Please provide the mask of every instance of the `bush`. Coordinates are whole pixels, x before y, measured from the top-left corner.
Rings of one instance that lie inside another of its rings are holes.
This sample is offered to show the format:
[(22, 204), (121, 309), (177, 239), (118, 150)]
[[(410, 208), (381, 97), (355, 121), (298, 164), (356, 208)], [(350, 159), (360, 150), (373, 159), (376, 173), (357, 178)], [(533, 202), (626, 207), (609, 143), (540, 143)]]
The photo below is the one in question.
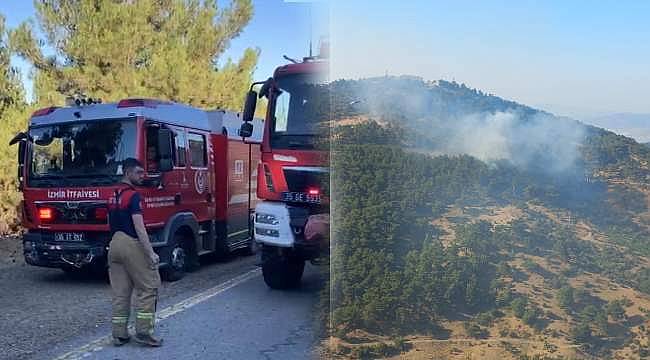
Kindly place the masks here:
[(565, 310), (571, 309), (574, 304), (574, 292), (572, 287), (567, 285), (560, 288), (557, 294), (557, 299), (560, 307)]
[(577, 343), (586, 343), (591, 339), (592, 335), (591, 329), (587, 323), (583, 321), (578, 324), (570, 329), (570, 336), (573, 341)]
[(407, 350), (407, 344), (405, 340), (397, 338), (392, 344), (381, 343), (377, 344), (365, 345), (361, 345), (358, 347), (352, 349), (351, 353), (352, 357), (355, 357), (361, 359), (372, 359), (389, 357), (397, 355), (406, 350)]
[(497, 306), (505, 306), (509, 305), (512, 301), (513, 300), (513, 296), (512, 291), (508, 288), (503, 288), (497, 290), (495, 298), (495, 302)]
[(486, 312), (480, 314), (475, 318), (477, 323), (482, 326), (487, 326), (485, 327), (491, 326), (495, 318), (492, 312)]
[(472, 321), (468, 321), (463, 324), (463, 325), (468, 336), (475, 338), (484, 338), (488, 336), (488, 334), (487, 330), (483, 328), (479, 325), (476, 323)]
[(538, 266), (535, 262), (530, 259), (526, 259), (522, 264), (525, 269), (529, 271), (535, 271), (538, 267)]
[(523, 316), (521, 317), (523, 322), (530, 326), (535, 326), (537, 322), (539, 319), (540, 314), (539, 310), (535, 307), (528, 307), (524, 312)]
[(518, 297), (520, 298), (517, 298), (511, 302), (511, 307), (513, 311), (515, 316), (518, 318), (522, 318), (523, 317), (527, 307), (528, 302), (527, 298), (523, 297)]
[(613, 300), (608, 303), (606, 309), (606, 313), (614, 319), (617, 320), (621, 320), (625, 318), (625, 310), (620, 300)]

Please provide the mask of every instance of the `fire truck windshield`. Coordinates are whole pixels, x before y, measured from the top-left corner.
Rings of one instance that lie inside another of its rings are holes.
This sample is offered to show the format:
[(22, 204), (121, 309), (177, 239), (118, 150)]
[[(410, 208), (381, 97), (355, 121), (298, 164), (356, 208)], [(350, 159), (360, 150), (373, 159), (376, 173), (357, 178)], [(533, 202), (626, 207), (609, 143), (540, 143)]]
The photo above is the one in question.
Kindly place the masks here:
[(43, 126), (30, 129), (31, 144), (29, 174), (29, 186), (60, 186), (64, 185), (77, 186), (112, 184), (120, 180), (119, 163), (126, 158), (135, 157), (136, 125), (133, 119), (114, 120), (95, 120), (88, 122), (81, 122)]
[(312, 74), (301, 74), (284, 76), (278, 79), (275, 94), (274, 116), (271, 128), (271, 144), (272, 148), (289, 149), (312, 149), (327, 138), (327, 122), (329, 118), (329, 85), (322, 81)]

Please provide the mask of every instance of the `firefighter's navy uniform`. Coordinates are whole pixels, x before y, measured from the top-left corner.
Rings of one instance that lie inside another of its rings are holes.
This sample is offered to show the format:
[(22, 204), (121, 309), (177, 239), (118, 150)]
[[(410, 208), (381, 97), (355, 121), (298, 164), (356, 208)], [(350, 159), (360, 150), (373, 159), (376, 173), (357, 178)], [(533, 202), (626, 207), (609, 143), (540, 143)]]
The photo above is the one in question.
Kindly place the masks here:
[(134, 292), (135, 298), (136, 321), (135, 323), (136, 333), (142, 335), (149, 335), (153, 334), (158, 289), (161, 284), (157, 264), (152, 264), (137, 236), (131, 216), (142, 212), (140, 205), (140, 195), (131, 187), (127, 187), (117, 192), (109, 204), (109, 222), (112, 236), (108, 253), (109, 274), (112, 291), (112, 334), (114, 338), (129, 338), (127, 326), (131, 308), (131, 297)]

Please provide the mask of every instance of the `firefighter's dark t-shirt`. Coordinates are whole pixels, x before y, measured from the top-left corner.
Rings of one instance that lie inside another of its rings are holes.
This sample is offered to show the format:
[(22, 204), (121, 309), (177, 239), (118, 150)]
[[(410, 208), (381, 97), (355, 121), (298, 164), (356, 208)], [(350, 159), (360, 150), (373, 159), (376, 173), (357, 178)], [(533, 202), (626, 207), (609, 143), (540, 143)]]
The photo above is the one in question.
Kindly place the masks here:
[(142, 212), (140, 205), (140, 194), (131, 188), (127, 188), (118, 193), (114, 202), (110, 205), (109, 224), (111, 232), (111, 237), (116, 231), (121, 231), (132, 237), (137, 238), (137, 235), (132, 218), (132, 214), (141, 214)]

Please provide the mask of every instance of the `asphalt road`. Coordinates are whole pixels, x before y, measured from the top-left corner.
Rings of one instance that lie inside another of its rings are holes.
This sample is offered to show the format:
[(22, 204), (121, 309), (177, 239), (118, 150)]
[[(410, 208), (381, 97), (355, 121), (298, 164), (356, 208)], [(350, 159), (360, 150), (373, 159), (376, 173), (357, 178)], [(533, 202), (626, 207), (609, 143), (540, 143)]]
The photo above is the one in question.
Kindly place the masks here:
[(301, 288), (289, 291), (270, 290), (264, 283), (259, 269), (254, 265), (255, 257), (236, 257), (226, 262), (205, 264), (197, 271), (174, 283), (163, 282), (158, 308), (157, 334), (164, 338), (163, 347), (156, 349), (144, 348), (132, 343), (116, 349), (110, 345), (110, 287), (106, 280), (94, 278), (73, 279), (59, 270), (20, 265), (0, 267), (0, 359), (258, 359), (287, 359), (316, 357), (315, 352), (318, 342), (317, 302), (324, 280), (319, 268), (307, 266)]

